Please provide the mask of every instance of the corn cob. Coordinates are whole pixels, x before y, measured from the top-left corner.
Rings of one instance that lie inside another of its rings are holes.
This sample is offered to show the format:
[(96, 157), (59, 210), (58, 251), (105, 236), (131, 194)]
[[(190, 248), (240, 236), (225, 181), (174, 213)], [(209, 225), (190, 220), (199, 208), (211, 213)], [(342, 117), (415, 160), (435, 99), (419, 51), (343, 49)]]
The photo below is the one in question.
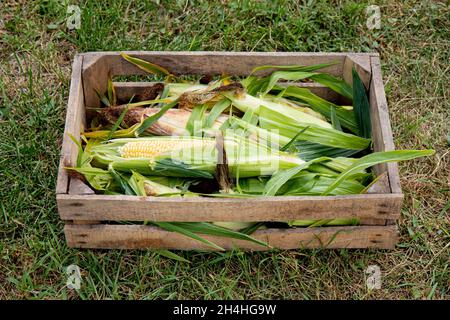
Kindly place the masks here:
[[(167, 176), (188, 177), (200, 177), (211, 178), (215, 172), (219, 157), (215, 139), (190, 137), (179, 137), (175, 140), (171, 137), (147, 137), (145, 138), (117, 139), (112, 140), (108, 143), (93, 147), (92, 152), (93, 157), (96, 162), (105, 166), (112, 164), (116, 170), (128, 172), (135, 171), (143, 174)], [(277, 170), (295, 167), (305, 162), (295, 155), (270, 149), (251, 140), (230, 136), (224, 138), (224, 146), (227, 157), (227, 163), (232, 176), (249, 177), (263, 175), (271, 175)]]
[(129, 142), (119, 148), (120, 155), (124, 158), (153, 158), (158, 155), (164, 153), (171, 151), (174, 151), (187, 148), (207, 146), (213, 146), (215, 145), (213, 140), (190, 140), (186, 141), (177, 139), (178, 140), (161, 140), (154, 139), (150, 140), (142, 141), (137, 141)]
[[(189, 131), (185, 129), (191, 115), (192, 111), (185, 109), (168, 109), (167, 112), (145, 131), (154, 135), (167, 136), (178, 136), (189, 135)], [(125, 115), (122, 124), (129, 127), (141, 122), (142, 120), (159, 112), (160, 108), (130, 108)], [(115, 123), (126, 106), (119, 106), (104, 108), (101, 113), (103, 119), (112, 124)], [(225, 115), (222, 115), (217, 118), (212, 127), (214, 129), (218, 129), (229, 117)]]

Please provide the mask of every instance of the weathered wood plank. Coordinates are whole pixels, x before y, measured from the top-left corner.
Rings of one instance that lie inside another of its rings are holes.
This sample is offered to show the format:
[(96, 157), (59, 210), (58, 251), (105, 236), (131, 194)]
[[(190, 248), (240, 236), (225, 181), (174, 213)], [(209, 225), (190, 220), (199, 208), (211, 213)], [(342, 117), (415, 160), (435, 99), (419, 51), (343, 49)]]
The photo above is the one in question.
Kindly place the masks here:
[(79, 179), (75, 178), (72, 178), (70, 181), (69, 190), (69, 194), (77, 195), (88, 194), (95, 194), (95, 192), (85, 183)]
[[(274, 248), (285, 249), (320, 248), (370, 248), (393, 249), (397, 241), (397, 228), (393, 226), (344, 226), (342, 227), (302, 228), (257, 230), (252, 236), (269, 244)], [(165, 231), (155, 227), (140, 225), (73, 225), (67, 224), (64, 230), (69, 247), (88, 248), (101, 248), (136, 249), (140, 248), (155, 249), (200, 250), (215, 250), (202, 243), (177, 233)], [(268, 248), (251, 242), (205, 235), (204, 237), (225, 249), (229, 250), (238, 247), (244, 250), (267, 250)]]
[[(82, 181), (79, 179), (71, 177), (70, 181), (69, 190), (69, 194), (74, 194), (78, 195), (85, 194), (95, 194), (95, 192), (87, 185)], [(101, 223), (101, 221), (89, 220), (76, 220), (71, 222), (71, 223), (76, 224), (81, 224), (83, 225), (88, 224), (88, 225)]]
[(385, 226), (388, 220), (384, 219), (368, 218), (364, 218), (360, 219), (360, 225), (377, 226)]
[(367, 193), (371, 194), (375, 194), (390, 193), (390, 189), (389, 180), (387, 172), (383, 172), (376, 182), (372, 185), (370, 187), (367, 191)]
[[(100, 107), (100, 101), (97, 95), (96, 90), (100, 93), (105, 93), (107, 89), (107, 82), (109, 71), (110, 66), (107, 64), (107, 60), (94, 56), (87, 54), (83, 54), (84, 58), (82, 70), (83, 87), (84, 97), (84, 102), (86, 107)], [(87, 112), (87, 118), (90, 119), (91, 117), (91, 112)]]
[(72, 166), (76, 164), (77, 152), (77, 145), (70, 139), (69, 134), (75, 137), (79, 142), (80, 138), (80, 133), (85, 120), (85, 116), (83, 96), (83, 86), (81, 78), (81, 72), (83, 60), (82, 55), (76, 55), (72, 67), (71, 82), (69, 92), (69, 98), (67, 106), (65, 125), (60, 156), (57, 181), (56, 192), (58, 194), (64, 194), (68, 192), (69, 184), (69, 176), (67, 172), (64, 168), (66, 166)]
[(119, 195), (110, 196), (100, 195), (61, 195), (57, 196), (58, 210), (62, 219), (67, 220), (156, 221), (281, 221), (300, 219), (315, 219), (349, 217), (388, 219), (395, 219), (399, 217), (403, 195), (381, 194), (365, 194), (330, 197), (315, 196), (303, 197), (266, 197), (247, 199), (222, 199), (197, 197), (175, 198), (127, 196)]
[[(153, 52), (143, 51), (131, 51), (125, 53), (159, 65), (167, 69), (174, 74), (195, 74), (202, 75), (206, 74), (217, 75), (225, 74), (239, 76), (248, 75), (254, 67), (264, 65), (287, 65), (292, 64), (309, 65), (321, 63), (335, 63), (322, 71), (338, 76), (342, 75), (344, 61), (347, 56), (358, 57), (369, 57), (369, 54), (340, 53), (305, 53), (283, 52), (199, 52), (171, 52), (157, 51)], [(86, 62), (83, 67), (83, 79), (85, 83), (85, 104), (90, 107), (98, 107), (100, 103), (94, 89), (104, 92), (106, 88), (106, 75), (141, 75), (146, 73), (123, 59), (118, 52), (93, 52), (84, 54)], [(266, 74), (272, 70), (260, 71), (258, 74)]]
[(347, 83), (352, 84), (353, 82), (352, 69), (354, 66), (356, 70), (362, 81), (367, 88), (369, 88), (371, 77), (371, 56), (367, 55), (361, 55), (357, 54), (355, 55), (349, 55), (345, 58), (343, 67), (342, 76)]
[[(390, 193), (390, 187), (387, 172), (385, 172), (381, 174), (381, 175), (378, 179), (367, 191), (368, 194), (377, 194)], [(370, 218), (364, 218), (360, 219), (360, 224), (363, 225), (385, 225), (388, 220), (384, 219)]]
[[(321, 63), (337, 63), (323, 70), (326, 72), (336, 75), (342, 74), (342, 68), (345, 57), (349, 55), (365, 56), (370, 54), (336, 53), (308, 53), (286, 52), (223, 52), (213, 51), (209, 52), (201, 51), (182, 51), (178, 52), (160, 51), (125, 51), (125, 53), (161, 66), (176, 74), (211, 74), (248, 75), (254, 67), (265, 65), (287, 65), (292, 64), (309, 65)], [(119, 52), (91, 52), (84, 55), (97, 60), (92, 60), (91, 67), (101, 60), (105, 60), (110, 67), (111, 75), (134, 75), (144, 74), (146, 73), (124, 60), (119, 54)], [(259, 73), (266, 74), (271, 71), (267, 70)]]
[[(372, 71), (372, 79), (370, 87), (370, 99), (372, 123), (372, 127), (375, 151), (386, 151), (395, 150), (387, 103), (382, 78), (380, 60), (378, 56), (371, 57)], [(391, 190), (392, 193), (402, 193), (397, 163), (388, 163), (380, 166), (383, 170), (388, 172)]]

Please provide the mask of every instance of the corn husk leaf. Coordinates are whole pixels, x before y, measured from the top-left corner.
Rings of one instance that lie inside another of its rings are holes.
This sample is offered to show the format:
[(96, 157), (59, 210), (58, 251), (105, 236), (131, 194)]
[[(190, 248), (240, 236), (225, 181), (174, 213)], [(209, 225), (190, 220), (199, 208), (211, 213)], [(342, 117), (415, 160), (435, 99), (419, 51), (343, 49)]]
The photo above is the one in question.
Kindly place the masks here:
[(149, 177), (146, 177), (138, 173), (139, 172), (132, 171), (132, 175), (130, 177), (128, 181), (130, 186), (134, 191), (137, 195), (144, 196), (160, 196), (179, 197), (183, 194), (182, 190), (175, 187), (170, 187), (166, 185), (156, 182), (156, 180)]
[(314, 227), (331, 226), (340, 226), (357, 225), (359, 224), (359, 220), (355, 218), (350, 218), (348, 219), (344, 218), (340, 218), (338, 219), (331, 219), (309, 220), (297, 220), (289, 221), (288, 224), (291, 227), (306, 227), (310, 228)]
[(353, 94), (354, 98), (353, 103), (353, 108), (354, 114), (358, 128), (359, 136), (366, 138), (371, 138), (371, 129), (370, 108), (368, 99), (365, 87), (358, 74), (354, 67), (352, 68), (353, 86)]
[(274, 174), (266, 184), (264, 190), (264, 194), (267, 196), (275, 196), (280, 188), (289, 180), (303, 170), (307, 169), (311, 164), (329, 160), (329, 159), (325, 157), (320, 158), (316, 159), (304, 163), (296, 167), (289, 169), (280, 171)]
[[(325, 190), (336, 180), (336, 176), (330, 176), (322, 174), (304, 172), (304, 173), (288, 181), (279, 191), (279, 195), (300, 196), (322, 195)], [(360, 194), (365, 187), (362, 183), (352, 179), (347, 179), (340, 184), (337, 188), (332, 191), (329, 195), (341, 195)]]
[(291, 81), (296, 81), (308, 78), (310, 78), (316, 74), (316, 73), (307, 72), (301, 71), (274, 71), (270, 76), (264, 89), (263, 94), (267, 94), (268, 92), (272, 90), (276, 83), (281, 79)]
[(110, 140), (114, 135), (114, 134), (117, 130), (123, 121), (125, 116), (128, 111), (128, 106), (126, 106), (123, 110), (115, 123), (109, 132), (107, 137), (106, 140)]
[(264, 228), (264, 222), (256, 222), (258, 223), (254, 223), (246, 228), (239, 230), (240, 232), (245, 234), (250, 235), (260, 228)]
[[(331, 108), (330, 118), (332, 125), (333, 128), (340, 131), (343, 131), (340, 124), (339, 118), (337, 117), (336, 110), (335, 108)], [(368, 138), (370, 138), (369, 136)]]
[(126, 195), (137, 195), (134, 191), (130, 186), (126, 178), (124, 177), (119, 173), (114, 170), (113, 165), (114, 164), (110, 164), (108, 167), (108, 171), (119, 186), (122, 192)]
[(133, 64), (139, 68), (149, 73), (157, 75), (163, 75), (167, 76), (171, 75), (169, 71), (166, 69), (162, 67), (144, 60), (138, 58), (132, 57), (122, 52), (120, 54), (124, 59)]
[(75, 171), (83, 175), (91, 186), (96, 190), (103, 191), (107, 190), (110, 186), (113, 180), (113, 178), (110, 173), (106, 170), (89, 166), (84, 166), (82, 167), (68, 167), (65, 169)]
[(331, 124), (312, 115), (302, 111), (301, 109), (285, 103), (279, 103), (274, 101), (273, 97), (269, 99), (265, 98), (266, 99), (257, 98), (248, 94), (245, 94), (240, 96), (236, 96), (229, 94), (224, 95), (231, 100), (233, 105), (243, 112), (246, 112), (251, 109), (255, 114), (260, 116), (263, 109), (269, 110), (270, 113), (282, 116), (286, 118), (290, 118), (291, 121), (305, 125), (313, 125), (325, 128), (332, 128)]
[(117, 105), (117, 96), (115, 88), (113, 84), (113, 82), (110, 76), (108, 78), (107, 86), (108, 100), (110, 104), (111, 105), (113, 106)]
[(109, 139), (114, 138), (128, 138), (135, 137), (137, 129), (141, 126), (141, 123), (136, 123), (136, 124), (128, 128), (124, 129), (120, 129), (115, 131), (111, 134), (111, 130), (98, 130), (90, 132), (84, 132), (83, 135), (88, 138), (104, 140), (108, 140), (109, 136), (110, 138)]
[(319, 144), (310, 141), (302, 140), (298, 140), (293, 144), (296, 148), (297, 153), (299, 157), (306, 161), (308, 161), (320, 157), (324, 156), (332, 158), (337, 157), (349, 157), (361, 151), (357, 149), (349, 149), (337, 148)]
[(206, 239), (198, 235), (190, 230), (188, 229), (192, 229), (196, 230), (194, 226), (194, 229), (190, 224), (192, 223), (182, 225), (180, 226), (181, 223), (177, 223), (173, 222), (174, 223), (162, 222), (149, 222), (167, 231), (172, 232), (176, 232), (191, 238), (207, 245), (220, 251), (225, 251), (225, 249)]
[(348, 110), (332, 103), (312, 93), (309, 89), (296, 87), (294, 86), (290, 86), (286, 88), (280, 87), (276, 88), (281, 91), (285, 89), (283, 96), (296, 98), (309, 104), (313, 110), (318, 112), (325, 116), (327, 119), (331, 120), (331, 116), (332, 108), (334, 108), (337, 117), (341, 125), (349, 130), (354, 133), (358, 133), (358, 129), (356, 121), (352, 110)]
[(204, 127), (204, 121), (205, 113), (208, 108), (208, 104), (202, 104), (204, 105), (199, 105), (194, 107), (192, 110), (191, 114), (186, 125), (186, 129), (187, 129), (191, 136), (201, 136), (201, 133)]
[(331, 128), (326, 128), (307, 123), (303, 123), (281, 113), (276, 112), (264, 106), (261, 106), (259, 115), (260, 127), (267, 130), (278, 130), (279, 134), (292, 139), (294, 137), (303, 129), (309, 126), (308, 130), (305, 130), (298, 138), (298, 140), (305, 140), (316, 143), (337, 148), (360, 150), (366, 149), (370, 145), (370, 140), (366, 139)]
[(310, 79), (315, 81), (328, 87), (334, 91), (352, 100), (352, 87), (342, 80), (328, 74), (312, 72), (306, 72), (312, 68), (308, 69), (303, 68), (305, 69), (289, 70), (275, 71), (268, 77), (266, 85), (263, 92), (265, 94), (272, 90), (276, 83), (280, 80), (297, 81), (309, 78)]
[(163, 106), (159, 112), (151, 116), (144, 119), (139, 127), (136, 129), (135, 134), (137, 136), (141, 135), (144, 132), (150, 127), (159, 119), (163, 116), (166, 111), (174, 107), (177, 103), (177, 99)]
[(72, 142), (76, 144), (78, 150), (77, 157), (77, 161), (76, 159), (77, 165), (77, 166), (81, 166), (83, 151), (83, 149), (80, 141), (76, 139), (73, 135), (69, 133), (68, 135)]
[(231, 101), (227, 99), (223, 99), (219, 101), (215, 103), (215, 104), (210, 111), (204, 125), (205, 129), (211, 128), (212, 127), (214, 123), (225, 110), (231, 105)]
[(351, 86), (341, 79), (335, 77), (329, 74), (322, 73), (318, 73), (310, 77), (314, 81), (326, 86), (332, 90), (349, 99), (353, 99), (353, 97), (352, 86)]
[(110, 101), (109, 100), (105, 95), (101, 93), (96, 89), (95, 90), (96, 94), (100, 100), (105, 106), (110, 107), (111, 105)]
[(205, 222), (191, 222), (187, 223), (183, 222), (177, 222), (175, 223), (171, 223), (190, 231), (201, 234), (210, 235), (214, 236), (231, 238), (243, 240), (250, 241), (263, 246), (268, 247), (270, 246), (266, 243), (256, 239), (246, 234), (240, 233), (242, 232), (235, 231)]
[(227, 222), (212, 222), (212, 224), (220, 227), (236, 231), (240, 231), (241, 229), (245, 229), (249, 227), (254, 225), (254, 223), (252, 222), (241, 222), (229, 221)]
[(394, 151), (376, 152), (365, 156), (357, 160), (346, 170), (341, 173), (334, 182), (324, 191), (323, 195), (327, 195), (337, 187), (341, 183), (354, 174), (377, 164), (389, 162), (395, 162), (409, 160), (420, 157), (433, 155), (436, 152), (433, 150), (396, 150)]

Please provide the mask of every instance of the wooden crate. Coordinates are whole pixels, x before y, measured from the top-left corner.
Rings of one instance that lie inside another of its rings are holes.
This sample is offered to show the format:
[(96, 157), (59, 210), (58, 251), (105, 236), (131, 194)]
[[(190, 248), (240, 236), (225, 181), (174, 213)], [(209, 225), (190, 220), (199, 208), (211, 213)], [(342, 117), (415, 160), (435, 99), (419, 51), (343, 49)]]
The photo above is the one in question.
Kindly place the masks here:
[[(106, 81), (108, 74), (115, 76), (143, 75), (142, 71), (121, 58), (118, 52), (76, 54), (74, 61), (56, 192), (59, 215), (65, 222), (65, 235), (69, 246), (83, 248), (158, 248), (187, 250), (198, 249), (212, 249), (199, 242), (178, 234), (143, 225), (142, 221), (283, 221), (301, 219), (343, 218), (358, 217), (363, 224), (359, 226), (277, 229), (258, 230), (252, 236), (267, 242), (273, 247), (283, 249), (312, 248), (373, 248), (392, 249), (397, 241), (397, 230), (395, 220), (399, 219), (403, 196), (400, 186), (397, 164), (393, 163), (378, 165), (374, 169), (382, 178), (370, 189), (368, 194), (339, 196), (310, 196), (266, 197), (255, 199), (175, 198), (163, 198), (116, 195), (97, 195), (89, 187), (79, 180), (69, 176), (63, 167), (75, 165), (78, 151), (75, 143), (69, 137), (69, 133), (78, 139), (90, 116), (85, 107), (99, 107), (100, 102), (94, 90), (106, 91)], [(338, 62), (323, 70), (351, 82), (351, 70), (354, 65), (365, 85), (369, 88), (374, 147), (376, 151), (394, 150), (388, 110), (382, 80), (379, 55), (369, 53), (246, 53), (228, 52), (146, 52), (138, 51), (127, 53), (167, 68), (176, 74), (215, 74), (247, 75), (255, 66), (268, 65), (310, 64)], [(204, 236), (227, 249), (238, 247), (247, 250), (263, 250), (268, 249), (250, 242)], [(150, 84), (143, 82), (115, 82), (119, 98), (141, 91)], [(339, 101), (343, 98), (322, 85), (314, 83), (300, 83), (296, 85), (310, 88), (316, 94), (330, 100)], [(135, 222), (137, 224), (117, 224), (121, 221)]]

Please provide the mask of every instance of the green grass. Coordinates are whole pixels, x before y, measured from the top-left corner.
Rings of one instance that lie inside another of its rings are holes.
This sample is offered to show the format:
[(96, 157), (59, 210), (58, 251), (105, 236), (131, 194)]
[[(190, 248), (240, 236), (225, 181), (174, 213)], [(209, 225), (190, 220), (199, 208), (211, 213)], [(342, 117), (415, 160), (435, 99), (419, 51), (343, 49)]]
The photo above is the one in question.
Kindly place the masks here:
[[(446, 141), (449, 130), (448, 53), (449, 7), (442, 1), (377, 1), (382, 11), (382, 29), (369, 31), (365, 25), (365, 3), (348, 1), (301, 1), (297, 2), (227, 1), (218, 2), (196, 1), (151, 2), (105, 1), (81, 1), (82, 25), (79, 31), (70, 31), (65, 28), (66, 5), (57, 0), (17, 2), (5, 0), (0, 7), (0, 299), (102, 298), (125, 299), (185, 298), (202, 299), (224, 298), (245, 299), (277, 298), (294, 299), (365, 299), (374, 298), (397, 299), (450, 299), (449, 241), (449, 149)], [(390, 251), (362, 250), (302, 250), (286, 252), (256, 253), (231, 252), (223, 254), (181, 253), (191, 264), (173, 261), (147, 250), (125, 251), (75, 250), (66, 247), (61, 222), (57, 213), (54, 190), (69, 85), (71, 61), (75, 53), (96, 50), (216, 50), (255, 51), (379, 51), (381, 57), (396, 146), (401, 149), (434, 148), (437, 156), (401, 163), (400, 170), (405, 199), (400, 226), (401, 238), (397, 249)], [(380, 266), (383, 275), (382, 289), (370, 291), (366, 288), (364, 269), (373, 264)], [(77, 292), (66, 289), (65, 267), (76, 263), (82, 270), (82, 288)]]

